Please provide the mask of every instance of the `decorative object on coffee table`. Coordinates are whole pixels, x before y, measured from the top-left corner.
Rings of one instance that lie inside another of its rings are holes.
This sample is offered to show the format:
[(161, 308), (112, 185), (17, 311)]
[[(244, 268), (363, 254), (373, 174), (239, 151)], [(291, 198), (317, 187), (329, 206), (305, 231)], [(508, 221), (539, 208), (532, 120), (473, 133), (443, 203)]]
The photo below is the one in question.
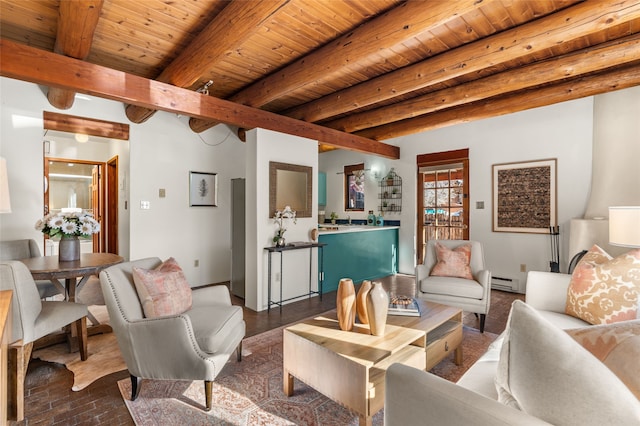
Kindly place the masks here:
[(356, 310), (356, 295), (354, 285), (352, 279), (348, 278), (342, 278), (339, 282), (336, 299), (336, 308), (340, 330), (351, 331), (355, 322)]
[(359, 321), (363, 324), (369, 324), (366, 302), (367, 294), (371, 289), (372, 285), (370, 280), (364, 280), (361, 285), (357, 293), (356, 300), (356, 310)]
[(367, 300), (366, 305), (371, 334), (377, 336), (382, 336), (384, 335), (389, 303), (389, 297), (383, 287), (381, 282), (373, 282), (373, 286), (367, 295)]

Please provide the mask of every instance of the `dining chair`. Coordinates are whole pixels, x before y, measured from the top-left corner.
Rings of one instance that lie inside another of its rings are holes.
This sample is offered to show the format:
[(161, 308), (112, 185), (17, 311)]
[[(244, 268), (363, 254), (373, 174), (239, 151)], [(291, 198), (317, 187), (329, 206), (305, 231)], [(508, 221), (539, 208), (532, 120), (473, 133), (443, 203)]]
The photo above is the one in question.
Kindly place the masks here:
[[(34, 239), (20, 239), (18, 240), (0, 241), (0, 261), (13, 260), (17, 260), (35, 257), (40, 257), (41, 253), (38, 245)], [(47, 298), (64, 293), (50, 281), (38, 280), (36, 283), (40, 298)]]
[[(490, 309), (491, 283), (491, 272), (486, 269), (482, 245), (479, 241), (459, 240), (428, 240), (424, 263), (416, 266), (416, 284), (418, 297), (430, 301), (460, 308), (464, 311), (476, 313), (480, 320), (480, 333), (484, 332), (485, 319)], [(432, 272), (439, 260), (437, 254), (437, 243), (447, 250), (455, 250), (464, 245), (470, 245), (470, 257), (467, 262), (471, 277), (467, 278), (454, 276), (437, 276)]]
[(88, 357), (87, 344), (87, 319), (88, 309), (86, 305), (64, 301), (43, 301), (40, 297), (34, 281), (28, 268), (21, 261), (0, 261), (0, 290), (12, 290), (11, 313), (11, 333), (9, 341), (9, 389), (8, 396), (9, 416), (18, 421), (24, 420), (24, 381), (34, 343), (38, 339), (52, 333), (59, 331), (67, 325), (74, 324), (78, 340), (81, 360), (85, 361)]

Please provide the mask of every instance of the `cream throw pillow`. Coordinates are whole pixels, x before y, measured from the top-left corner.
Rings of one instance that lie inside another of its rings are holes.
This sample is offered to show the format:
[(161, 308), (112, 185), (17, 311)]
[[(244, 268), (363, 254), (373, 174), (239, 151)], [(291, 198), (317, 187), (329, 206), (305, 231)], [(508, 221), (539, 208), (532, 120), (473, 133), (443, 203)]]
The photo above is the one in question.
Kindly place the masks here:
[(153, 270), (149, 270), (137, 267), (132, 268), (135, 287), (142, 305), (145, 317), (150, 318), (180, 314), (191, 308), (192, 304), (192, 291), (182, 270), (174, 258), (171, 257)]
[(498, 364), (496, 386), (500, 401), (557, 426), (572, 425), (625, 425), (640, 424), (640, 402), (616, 375), (563, 331), (550, 323), (532, 308), (518, 300), (513, 303)]
[(640, 289), (640, 249), (633, 250), (619, 256), (614, 259), (595, 244), (584, 256), (574, 270), (568, 290), (565, 312), (569, 315), (582, 319), (591, 324), (608, 324), (621, 321), (636, 319), (638, 312), (638, 301)]

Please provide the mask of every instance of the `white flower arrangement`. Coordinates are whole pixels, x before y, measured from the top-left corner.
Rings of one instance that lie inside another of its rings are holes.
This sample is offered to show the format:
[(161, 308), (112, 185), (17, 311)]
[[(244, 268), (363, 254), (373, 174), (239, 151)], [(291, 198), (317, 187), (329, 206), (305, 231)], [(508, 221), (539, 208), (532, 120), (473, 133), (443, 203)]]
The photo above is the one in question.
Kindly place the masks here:
[(275, 217), (274, 221), (278, 226), (277, 232), (272, 241), (275, 243), (281, 238), (282, 238), (287, 229), (285, 226), (285, 220), (291, 219), (295, 225), (296, 221), (296, 211), (293, 211), (290, 206), (286, 206), (282, 211), (278, 210), (275, 213)]
[(100, 232), (100, 223), (95, 220), (94, 216), (88, 212), (83, 210), (78, 212), (74, 211), (70, 212), (50, 213), (36, 222), (35, 229), (40, 231), (52, 237), (88, 236)]

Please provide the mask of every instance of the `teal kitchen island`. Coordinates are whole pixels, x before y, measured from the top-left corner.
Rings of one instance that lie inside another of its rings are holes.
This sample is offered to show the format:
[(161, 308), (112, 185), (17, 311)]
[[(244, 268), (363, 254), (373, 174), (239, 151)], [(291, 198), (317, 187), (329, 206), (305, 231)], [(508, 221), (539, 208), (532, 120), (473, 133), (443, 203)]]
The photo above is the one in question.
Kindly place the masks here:
[(327, 244), (324, 249), (324, 272), (323, 293), (336, 291), (341, 278), (351, 278), (356, 285), (365, 280), (375, 280), (390, 275), (396, 274), (398, 269), (398, 234), (399, 226), (383, 226), (379, 227), (358, 225), (324, 225), (319, 228), (318, 242)]

